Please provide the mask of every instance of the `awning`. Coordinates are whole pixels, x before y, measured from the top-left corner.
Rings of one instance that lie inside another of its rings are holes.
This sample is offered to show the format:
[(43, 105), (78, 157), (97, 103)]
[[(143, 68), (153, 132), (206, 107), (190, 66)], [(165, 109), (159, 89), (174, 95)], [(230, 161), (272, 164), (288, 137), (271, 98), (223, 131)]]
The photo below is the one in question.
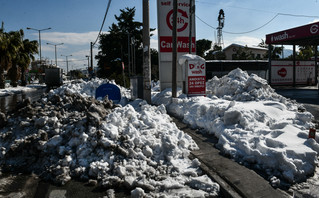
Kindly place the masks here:
[(283, 45), (319, 45), (319, 22), (315, 22), (317, 23), (313, 23), (306, 25), (290, 29), (285, 30), (278, 32), (266, 35), (266, 44)]

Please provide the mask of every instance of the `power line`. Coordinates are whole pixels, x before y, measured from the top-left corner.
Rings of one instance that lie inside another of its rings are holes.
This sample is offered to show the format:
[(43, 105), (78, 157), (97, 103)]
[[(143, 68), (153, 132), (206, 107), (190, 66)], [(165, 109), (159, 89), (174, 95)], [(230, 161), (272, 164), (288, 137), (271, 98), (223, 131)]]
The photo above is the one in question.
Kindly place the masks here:
[[(267, 22), (261, 26), (252, 30), (243, 32), (233, 32), (223, 31), (224, 33), (231, 34), (245, 34), (253, 32), (258, 30), (264, 27), (270, 23), (276, 18), (281, 15), (285, 16), (300, 17), (317, 18), (319, 18), (319, 16), (315, 16), (301, 15), (292, 14), (282, 13), (277, 13), (276, 15)], [(212, 26), (206, 22), (196, 15), (195, 15), (199, 20), (211, 28), (212, 28), (216, 30), (217, 28)]]
[(280, 15), (278, 14), (277, 13), (274, 17), (263, 25), (259, 27), (249, 31), (244, 32), (240, 32), (236, 33), (232, 32), (223, 31), (224, 33), (233, 34), (245, 34), (253, 32), (258, 30), (264, 27), (270, 23), (278, 16)]
[[(237, 6), (224, 6), (226, 7), (240, 9), (248, 10), (258, 12), (270, 13), (282, 15), (298, 17), (315, 18), (319, 18), (319, 16), (303, 15), (296, 14), (284, 13), (270, 11), (258, 9), (250, 8), (241, 7)], [(204, 1), (200, 1), (196, 0), (197, 3), (212, 5), (219, 5), (220, 7), (220, 4)]]
[(94, 43), (92, 44), (95, 45), (98, 40), (99, 37), (102, 31), (106, 18), (110, 5), (112, 0), (109, 0), (106, 11), (104, 17), (100, 30), (98, 35)]

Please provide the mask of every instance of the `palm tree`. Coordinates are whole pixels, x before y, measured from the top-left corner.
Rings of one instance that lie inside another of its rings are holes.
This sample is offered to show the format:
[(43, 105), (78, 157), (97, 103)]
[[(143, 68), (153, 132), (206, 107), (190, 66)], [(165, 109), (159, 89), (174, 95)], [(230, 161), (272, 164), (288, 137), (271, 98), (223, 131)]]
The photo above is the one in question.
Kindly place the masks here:
[(18, 51), (20, 47), (20, 42), (18, 38), (18, 32), (12, 32), (8, 33), (4, 31), (3, 24), (2, 22), (2, 25), (0, 29), (0, 89), (4, 89), (5, 87), (5, 80), (4, 73), (10, 69), (12, 65), (12, 61), (14, 57)]
[(22, 50), (23, 50), (23, 39), (24, 33), (22, 29), (19, 30), (21, 31), (15, 31), (9, 32), (10, 38), (10, 46), (11, 44), (14, 48), (14, 52), (13, 50), (11, 56), (11, 67), (8, 71), (8, 76), (11, 81), (11, 85), (14, 87), (15, 87), (19, 84), (17, 83), (20, 78), (21, 74), (21, 69), (19, 66), (20, 61), (21, 59), (20, 55)]
[(39, 53), (38, 52), (38, 42), (36, 41), (30, 41), (29, 39), (25, 39), (24, 41), (23, 39), (23, 48), (24, 49), (20, 50), (20, 58), (19, 65), (21, 69), (21, 85), (24, 86), (27, 84), (26, 78), (25, 77), (26, 71), (32, 60), (33, 62), (35, 58), (33, 54)]

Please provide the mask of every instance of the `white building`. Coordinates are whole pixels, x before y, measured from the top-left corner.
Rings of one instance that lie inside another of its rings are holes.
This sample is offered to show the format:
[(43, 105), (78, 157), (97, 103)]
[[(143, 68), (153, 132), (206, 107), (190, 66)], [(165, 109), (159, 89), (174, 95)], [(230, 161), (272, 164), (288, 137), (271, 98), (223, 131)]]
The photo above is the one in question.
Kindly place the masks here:
[(234, 43), (230, 45), (223, 49), (223, 53), (224, 52), (226, 56), (226, 60), (233, 60), (236, 55), (238, 50), (242, 50), (243, 51), (247, 54), (251, 54), (252, 55), (251, 59), (256, 59), (261, 60), (259, 59), (264, 59), (265, 55), (267, 54), (268, 50), (267, 48), (257, 47), (248, 47), (243, 45), (235, 44)]

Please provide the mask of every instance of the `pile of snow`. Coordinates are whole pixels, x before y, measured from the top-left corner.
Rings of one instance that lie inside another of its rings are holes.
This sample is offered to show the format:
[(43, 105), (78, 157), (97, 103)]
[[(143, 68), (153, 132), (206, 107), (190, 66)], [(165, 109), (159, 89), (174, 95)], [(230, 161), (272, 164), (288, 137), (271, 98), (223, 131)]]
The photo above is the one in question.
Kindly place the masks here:
[(242, 163), (251, 165), (266, 172), (269, 176), (271, 182), (275, 185), (279, 182), (277, 178), (283, 179), (291, 183), (303, 181), (315, 171), (319, 149), (318, 139), (308, 139), (308, 132), (310, 127), (314, 127), (312, 122), (313, 116), (308, 112), (299, 112), (297, 103), (289, 100), (275, 93), (264, 80), (255, 75), (250, 76), (238, 68), (220, 79), (215, 77), (207, 83), (208, 97), (196, 97), (188, 98), (180, 92), (178, 98), (171, 99), (171, 90), (167, 89), (160, 93), (153, 95), (152, 100), (154, 104), (165, 104), (168, 111), (173, 114), (182, 118), (184, 122), (195, 128), (203, 128), (208, 133), (213, 134), (219, 138), (217, 147), (225, 154), (233, 158)]
[(100, 85), (110, 83), (115, 85), (119, 87), (120, 89), (122, 98), (121, 99), (120, 104), (124, 106), (131, 97), (131, 91), (127, 89), (116, 84), (114, 80), (103, 79), (99, 78), (94, 78), (89, 81), (85, 81), (81, 79), (73, 81), (70, 81), (70, 83), (67, 83), (56, 89), (50, 91), (50, 94), (56, 94), (63, 95), (64, 92), (77, 93), (83, 96), (84, 97), (95, 97), (95, 92), (96, 90)]
[(95, 88), (102, 84), (98, 78), (90, 82), (82, 82), (65, 85), (58, 89), (51, 91), (47, 96), (36, 102), (32, 103), (28, 100), (24, 101), (20, 109), (14, 114), (7, 116), (6, 125), (1, 131), (0, 138), (0, 164), (3, 171), (20, 171), (38, 173), (42, 178), (63, 184), (74, 178), (97, 183), (101, 186), (110, 189), (121, 187), (131, 190), (131, 196), (136, 197), (148, 196), (153, 197), (168, 196), (183, 197), (190, 195), (197, 197), (217, 196), (219, 191), (219, 185), (214, 182), (200, 171), (200, 162), (196, 159), (192, 160), (188, 158), (191, 150), (199, 148), (190, 136), (179, 130), (166, 113), (165, 106), (161, 105), (157, 107), (149, 105), (144, 102), (136, 101), (123, 107), (114, 105), (107, 99), (100, 101), (93, 98)]
[(17, 94), (29, 92), (34, 91), (39, 88), (45, 88), (45, 85), (33, 85), (23, 86), (11, 87), (9, 83), (6, 83), (5, 88), (6, 89), (0, 89), (0, 97), (5, 96)]
[(216, 76), (211, 79), (207, 81), (207, 89), (206, 87), (208, 97), (219, 97), (217, 98), (233, 101), (231, 100), (242, 101), (249, 101), (270, 100), (274, 100), (286, 104), (287, 106), (291, 106), (291, 101), (288, 99), (276, 93), (275, 90), (268, 85), (267, 80), (261, 78), (255, 74), (248, 75), (247, 71), (243, 71), (238, 68), (233, 70), (227, 75), (226, 75), (221, 78), (216, 77)]

